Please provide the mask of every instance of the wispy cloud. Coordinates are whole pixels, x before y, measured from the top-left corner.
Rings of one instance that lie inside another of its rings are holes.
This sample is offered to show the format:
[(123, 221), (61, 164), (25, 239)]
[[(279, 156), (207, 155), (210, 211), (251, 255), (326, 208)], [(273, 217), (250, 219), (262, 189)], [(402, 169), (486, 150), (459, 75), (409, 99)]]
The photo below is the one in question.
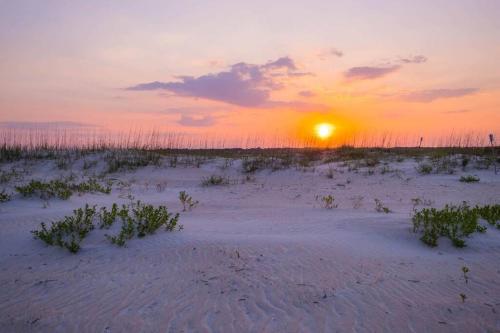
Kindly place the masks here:
[(336, 48), (328, 48), (330, 49), (325, 49), (319, 52), (317, 55), (320, 60), (325, 60), (331, 57), (341, 57), (344, 55), (343, 51), (340, 50)]
[(367, 66), (353, 67), (348, 70), (344, 75), (347, 79), (355, 79), (353, 80), (360, 79), (358, 80), (374, 79), (382, 77), (399, 70), (401, 66), (397, 65), (391, 65), (389, 66)]
[(474, 88), (468, 88), (448, 89), (444, 89), (434, 89), (417, 91), (406, 94), (402, 96), (405, 100), (413, 102), (431, 102), (440, 99), (461, 97), (474, 94), (480, 89)]
[(179, 77), (180, 81), (166, 82), (160, 82), (158, 81), (140, 84), (127, 88), (127, 90), (136, 91), (161, 90), (167, 90), (178, 95), (199, 98), (205, 98), (211, 100), (223, 102), (244, 107), (251, 107), (264, 106), (270, 102), (270, 95), (271, 91), (283, 88), (284, 84), (282, 79), (295, 76), (311, 75), (310, 74), (297, 71), (297, 67), (292, 59), (288, 57), (282, 57), (282, 58), (259, 65), (242, 62), (232, 65), (228, 71), (225, 71), (203, 75), (198, 77), (184, 76)]
[(179, 124), (188, 127), (207, 127), (211, 126), (215, 124), (215, 119), (213, 116), (209, 115), (204, 116), (199, 118), (188, 115), (181, 115), (181, 117), (178, 121)]
[(415, 56), (411, 56), (399, 59), (400, 62), (406, 64), (418, 64), (427, 62), (428, 58), (422, 55), (417, 55)]
[(461, 109), (457, 110), (454, 110), (444, 111), (440, 113), (449, 114), (456, 114), (467, 113), (471, 112), (471, 110), (465, 109)]
[(68, 121), (41, 122), (34, 122), (28, 121), (24, 122), (20, 121), (7, 121), (3, 122), (0, 122), (0, 128), (26, 129), (65, 129), (82, 128), (86, 128), (97, 127), (96, 125), (84, 123)]
[(420, 55), (415, 55), (417, 56), (412, 56), (401, 58), (387, 62), (386, 64), (373, 66), (364, 66), (352, 67), (344, 73), (344, 77), (350, 80), (368, 80), (380, 78), (397, 71), (401, 69), (403, 65), (410, 64), (419, 64), (427, 62), (427, 57)]
[(316, 95), (313, 91), (307, 90), (302, 90), (304, 91), (300, 91), (298, 94), (303, 97), (308, 97), (306, 98), (312, 97)]

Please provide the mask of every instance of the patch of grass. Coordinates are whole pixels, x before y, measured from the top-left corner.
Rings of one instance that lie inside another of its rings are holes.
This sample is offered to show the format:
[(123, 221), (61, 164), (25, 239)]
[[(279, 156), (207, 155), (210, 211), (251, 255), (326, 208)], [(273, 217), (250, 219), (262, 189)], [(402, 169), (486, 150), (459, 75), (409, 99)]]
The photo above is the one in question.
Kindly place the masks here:
[(36, 180), (31, 180), (27, 185), (21, 186), (16, 186), (16, 191), (24, 197), (30, 197), (35, 195), (45, 200), (55, 197), (65, 200), (69, 199), (73, 193), (70, 184), (59, 180), (54, 180), (47, 182), (43, 182)]
[(52, 180), (48, 182), (44, 182), (36, 180), (32, 180), (26, 185), (16, 187), (16, 191), (24, 197), (28, 197), (37, 196), (43, 200), (47, 200), (55, 197), (64, 200), (69, 199), (73, 194), (73, 192), (84, 193), (94, 193), (98, 192), (107, 194), (111, 193), (111, 185), (104, 186), (98, 183), (95, 179), (91, 178), (87, 182), (77, 183), (71, 183), (60, 180)]
[(183, 211), (189, 211), (196, 206), (199, 202), (199, 201), (192, 200), (194, 199), (185, 191), (181, 191), (180, 193), (179, 191), (179, 199), (181, 203), (183, 206)]
[(500, 220), (500, 207), (499, 203), (494, 205), (475, 206), (475, 210), (478, 212), (479, 216), (492, 226), (496, 226), (499, 230), (500, 228), (500, 223), (496, 223)]
[[(100, 228), (109, 229), (118, 218), (122, 221), (122, 225), (119, 234), (115, 236), (104, 235), (111, 243), (121, 246), (125, 246), (127, 240), (131, 240), (134, 236), (141, 237), (155, 233), (159, 228), (164, 227), (166, 231), (182, 230), (182, 225), (178, 225), (179, 214), (173, 214), (169, 212), (165, 206), (155, 206), (148, 204), (144, 204), (139, 201), (129, 206), (123, 205), (120, 209), (115, 202), (109, 211), (104, 207), (101, 208), (99, 214)], [(96, 210), (96, 206), (89, 206), (87, 203), (84, 208), (80, 208), (73, 211), (73, 215), (66, 216), (61, 220), (52, 223), (48, 228), (45, 223), (41, 223), (40, 229), (32, 231), (35, 239), (39, 239), (50, 245), (59, 246), (65, 248), (74, 254), (80, 250), (80, 244), (87, 235), (95, 228), (94, 219), (97, 215)]]
[(316, 195), (316, 200), (321, 202), (323, 207), (323, 208), (330, 209), (337, 208), (339, 204), (335, 204), (335, 197), (331, 195), (323, 196)]
[(496, 222), (500, 220), (500, 205), (476, 206), (472, 208), (465, 202), (460, 205), (446, 205), (443, 209), (429, 208), (425, 208), (419, 211), (415, 211), (412, 218), (413, 226), (413, 231), (422, 233), (421, 240), (426, 244), (433, 247), (437, 246), (439, 237), (448, 237), (456, 247), (466, 247), (465, 238), (476, 232), (485, 232), (487, 228), (479, 223), (479, 217), (485, 220), (491, 225), (495, 225), (500, 229), (500, 223)]
[(419, 197), (415, 197), (417, 198), (412, 198), (411, 201), (413, 205), (414, 210), (416, 206), (431, 206), (435, 203), (430, 199), (427, 199)]
[(433, 171), (433, 166), (427, 163), (422, 163), (417, 166), (417, 172), (424, 175), (429, 174)]
[(86, 205), (83, 209), (81, 208), (74, 210), (72, 216), (65, 216), (62, 220), (55, 222), (48, 229), (45, 223), (41, 223), (41, 229), (32, 231), (35, 239), (39, 239), (50, 245), (56, 245), (67, 249), (72, 253), (77, 253), (80, 249), (80, 244), (90, 231), (94, 229), (93, 218), (96, 212), (95, 206)]
[(130, 149), (128, 150), (118, 150), (112, 151), (106, 155), (105, 159), (107, 163), (107, 173), (112, 173), (125, 170), (133, 170), (150, 165), (161, 166), (161, 155), (156, 152), (152, 151), (144, 150), (136, 150)]
[(471, 183), (475, 182), (479, 182), (480, 180), (480, 178), (476, 176), (472, 175), (468, 175), (466, 176), (461, 176), (460, 178), (460, 182)]
[(119, 234), (115, 236), (106, 235), (106, 236), (110, 242), (119, 246), (124, 246), (127, 240), (131, 239), (136, 235), (141, 238), (149, 234), (153, 234), (161, 227), (165, 227), (165, 231), (173, 231), (177, 228), (181, 230), (182, 226), (178, 225), (179, 214), (178, 213), (174, 215), (168, 212), (168, 209), (164, 206), (155, 206), (147, 204), (144, 204), (139, 201), (132, 206), (131, 213), (128, 209), (121, 212), (120, 216), (122, 220), (122, 226)]
[(5, 192), (5, 190), (2, 190), (0, 193), (0, 203), (6, 202), (11, 200), (11, 195)]
[(380, 199), (376, 198), (374, 199), (375, 203), (375, 210), (380, 213), (391, 213), (391, 211), (388, 207), (384, 206), (383, 202)]
[(218, 175), (211, 175), (211, 176), (203, 178), (201, 183), (203, 187), (204, 186), (214, 186), (225, 185), (229, 184), (229, 179), (225, 177)]

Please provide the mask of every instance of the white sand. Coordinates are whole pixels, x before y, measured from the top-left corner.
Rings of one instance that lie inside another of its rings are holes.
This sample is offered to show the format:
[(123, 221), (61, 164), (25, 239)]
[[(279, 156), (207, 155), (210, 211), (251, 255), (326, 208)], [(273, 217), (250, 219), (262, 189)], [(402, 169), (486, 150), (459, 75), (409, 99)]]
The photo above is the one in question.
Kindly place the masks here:
[[(410, 232), (411, 198), (420, 197), (433, 200), (436, 207), (449, 203), (498, 203), (500, 199), (500, 175), (495, 176), (491, 170), (462, 172), (452, 175), (417, 175), (414, 162), (392, 163), (391, 167), (401, 170), (399, 176), (394, 173), (367, 175), (366, 171), (337, 173), (334, 179), (324, 177), (328, 164), (306, 172), (291, 169), (277, 172), (263, 171), (256, 173), (254, 181), (225, 186), (200, 187), (201, 178), (213, 173), (226, 174), (232, 179), (244, 179), (237, 162), (223, 172), (219, 167), (223, 161), (217, 160), (196, 168), (145, 167), (134, 172), (113, 174), (115, 178), (132, 181), (131, 195), (145, 202), (166, 205), (174, 211), (181, 211), (178, 192), (184, 189), (201, 203), (193, 211), (180, 214), (183, 231), (172, 233), (161, 232), (143, 239), (132, 239), (125, 248), (114, 247), (104, 237), (104, 231), (96, 229), (82, 242), (82, 250), (76, 255), (33, 239), (29, 233), (42, 222), (60, 218), (86, 203), (109, 206), (113, 202), (125, 203), (128, 192), (115, 186), (111, 195), (75, 195), (69, 201), (52, 200), (46, 209), (40, 199), (23, 199), (18, 196), (11, 202), (0, 204), (0, 332), (13, 332), (335, 332), (500, 332), (500, 230), (489, 228), (486, 234), (473, 234), (464, 249), (453, 248), (448, 240), (440, 239), (439, 248), (429, 248)], [(59, 170), (50, 162), (41, 162), (27, 168), (33, 173), (24, 179), (57, 177)], [(314, 197), (318, 195), (333, 194), (340, 207), (330, 210), (322, 208)], [(374, 208), (373, 198), (379, 198), (394, 212), (389, 214), (377, 213)], [(474, 185), (458, 182), (460, 174), (477, 174), (482, 180)], [(361, 208), (353, 209), (354, 196), (364, 196)], [(469, 283), (465, 283), (461, 269), (464, 265), (469, 267)], [(166, 182), (165, 191), (157, 192), (156, 184)], [(460, 293), (468, 296), (463, 304)]]

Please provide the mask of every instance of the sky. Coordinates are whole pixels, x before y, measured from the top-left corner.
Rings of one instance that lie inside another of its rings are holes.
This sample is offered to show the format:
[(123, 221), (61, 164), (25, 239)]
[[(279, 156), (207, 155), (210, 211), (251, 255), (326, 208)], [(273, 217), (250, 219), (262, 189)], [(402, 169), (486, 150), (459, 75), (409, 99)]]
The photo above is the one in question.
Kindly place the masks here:
[(313, 135), (315, 124), (327, 122), (336, 126), (334, 135), (338, 140), (365, 133), (386, 133), (398, 137), (415, 136), (434, 137), (451, 133), (500, 133), (500, 0), (394, 1), (389, 0), (339, 1), (214, 1), (92, 0), (81, 1), (43, 0), (0, 0), (0, 128), (46, 126), (94, 128), (107, 131), (155, 130), (201, 137), (212, 136), (228, 139), (254, 137), (301, 139)]

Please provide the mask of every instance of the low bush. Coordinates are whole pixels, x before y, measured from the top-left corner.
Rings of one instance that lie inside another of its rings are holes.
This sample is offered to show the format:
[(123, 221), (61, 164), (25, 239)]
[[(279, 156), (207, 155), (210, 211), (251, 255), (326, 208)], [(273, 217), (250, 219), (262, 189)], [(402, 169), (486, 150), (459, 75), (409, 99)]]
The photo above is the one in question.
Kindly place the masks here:
[(225, 177), (217, 175), (211, 175), (211, 176), (203, 178), (202, 181), (202, 186), (210, 186), (225, 185), (229, 184), (229, 179)]
[[(125, 246), (126, 242), (136, 236), (140, 238), (156, 232), (159, 228), (164, 227), (166, 231), (173, 231), (182, 229), (182, 225), (178, 225), (179, 214), (171, 214), (165, 206), (155, 206), (148, 204), (144, 204), (139, 201), (129, 206), (123, 204), (120, 209), (115, 202), (109, 211), (104, 207), (101, 208), (99, 214), (100, 228), (109, 229), (118, 218), (123, 222), (119, 233), (116, 236), (104, 235), (111, 243), (121, 246)], [(96, 206), (90, 206), (87, 204), (84, 208), (80, 208), (73, 211), (73, 215), (69, 216), (65, 216), (62, 220), (54, 222), (48, 228), (45, 223), (41, 223), (40, 229), (32, 231), (35, 239), (39, 239), (50, 245), (59, 246), (67, 249), (74, 254), (80, 250), (80, 244), (87, 235), (91, 231), (95, 228), (94, 219), (96, 216)]]
[(422, 163), (417, 166), (417, 172), (421, 174), (430, 174), (433, 170), (433, 169), (432, 165), (426, 163)]
[(443, 209), (429, 208), (425, 208), (419, 211), (415, 211), (412, 218), (413, 226), (413, 231), (422, 233), (421, 240), (426, 244), (433, 247), (438, 245), (438, 240), (441, 236), (449, 238), (455, 247), (462, 247), (466, 246), (464, 238), (475, 232), (485, 232), (487, 228), (479, 223), (480, 218), (488, 222), (489, 224), (500, 228), (500, 205), (489, 205), (481, 207), (480, 206), (470, 207), (465, 201), (460, 205), (446, 205)]
[(461, 182), (470, 183), (474, 182), (478, 182), (480, 181), (479, 177), (471, 175), (466, 175), (468, 176), (461, 176), (460, 181)]
[(125, 170), (133, 170), (150, 165), (161, 166), (161, 155), (157, 152), (145, 150), (130, 150), (120, 150), (112, 151), (105, 156), (105, 159), (107, 163), (107, 173), (112, 173)]
[(199, 203), (199, 201), (195, 201), (187, 192), (183, 191), (182, 190), (179, 194), (179, 199), (181, 203), (183, 206), (183, 211), (191, 210), (193, 208)]
[(106, 235), (106, 236), (110, 242), (119, 246), (124, 246), (127, 240), (131, 239), (136, 235), (140, 238), (154, 233), (161, 227), (165, 227), (165, 231), (173, 231), (177, 228), (181, 229), (183, 227), (178, 224), (179, 214), (172, 215), (165, 206), (155, 206), (147, 204), (144, 204), (139, 201), (133, 205), (130, 213), (128, 209), (124, 209), (118, 214), (122, 220), (122, 226), (119, 234), (115, 236)]
[(67, 200), (72, 196), (73, 192), (84, 193), (94, 193), (98, 192), (107, 194), (111, 193), (111, 185), (104, 186), (100, 184), (94, 179), (91, 179), (86, 182), (78, 183), (79, 184), (58, 180), (52, 180), (48, 182), (44, 182), (36, 180), (32, 180), (26, 185), (16, 187), (16, 191), (24, 197), (38, 196), (40, 199), (47, 200), (56, 197), (60, 199)]
[(69, 199), (73, 193), (70, 184), (59, 180), (54, 180), (47, 182), (43, 182), (36, 180), (31, 180), (27, 185), (21, 186), (16, 187), (16, 191), (20, 193), (24, 197), (38, 196), (42, 199), (46, 200), (55, 197), (65, 200)]
[(5, 202), (10, 201), (11, 197), (12, 196), (4, 191), (6, 190), (2, 190), (0, 193), (0, 203), (1, 203)]
[(321, 198), (318, 194), (316, 197), (316, 200), (321, 202), (323, 207), (323, 208), (330, 209), (337, 208), (338, 206), (338, 204), (334, 204), (335, 200), (334, 196), (330, 195), (325, 196), (321, 196)]
[(384, 206), (383, 202), (377, 198), (374, 199), (375, 203), (375, 210), (380, 213), (386, 213), (386, 214), (391, 212), (391, 211), (388, 207)]
[(40, 239), (49, 245), (56, 245), (67, 249), (74, 254), (80, 250), (80, 244), (90, 231), (94, 229), (93, 219), (96, 211), (95, 206), (86, 205), (83, 209), (81, 208), (74, 210), (74, 215), (64, 217), (62, 220), (55, 222), (48, 228), (46, 227), (45, 223), (41, 223), (41, 229), (39, 230), (32, 231), (32, 233), (36, 239)]

